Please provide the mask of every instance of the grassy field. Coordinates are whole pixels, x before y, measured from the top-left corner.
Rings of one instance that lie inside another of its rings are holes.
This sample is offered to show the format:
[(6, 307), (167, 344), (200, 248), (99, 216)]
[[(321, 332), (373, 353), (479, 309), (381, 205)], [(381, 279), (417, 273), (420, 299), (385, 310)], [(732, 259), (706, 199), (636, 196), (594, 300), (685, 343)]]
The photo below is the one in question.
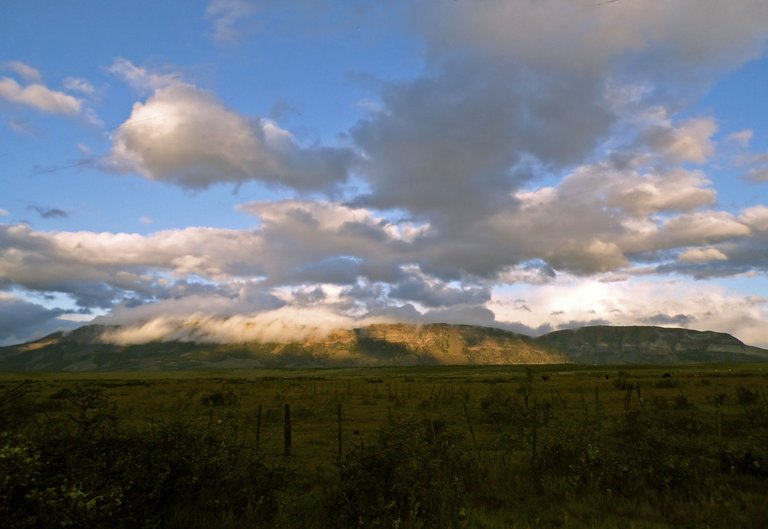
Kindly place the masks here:
[[(361, 369), (143, 373), (0, 374), (0, 477), (0, 525), (7, 527), (582, 527), (768, 527), (768, 366), (753, 366), (615, 367), (421, 367)], [(290, 448), (286, 447), (286, 404), (290, 409)]]

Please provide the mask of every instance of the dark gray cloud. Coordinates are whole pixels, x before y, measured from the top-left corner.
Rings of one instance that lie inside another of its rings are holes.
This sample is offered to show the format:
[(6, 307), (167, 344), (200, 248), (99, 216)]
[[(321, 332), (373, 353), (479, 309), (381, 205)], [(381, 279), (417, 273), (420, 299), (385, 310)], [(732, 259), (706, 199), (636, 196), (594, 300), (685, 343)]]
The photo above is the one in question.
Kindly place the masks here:
[(389, 291), (389, 297), (405, 301), (415, 302), (430, 308), (467, 304), (472, 305), (481, 305), (491, 299), (490, 288), (483, 286), (475, 286), (471, 285), (451, 286), (440, 281), (430, 280), (417, 274), (411, 274), (391, 287)]
[(663, 314), (659, 313), (647, 318), (643, 318), (642, 322), (651, 325), (662, 325), (666, 326), (673, 325), (685, 327), (695, 321), (695, 319), (689, 315), (681, 314), (673, 315)]
[(611, 322), (609, 320), (601, 318), (594, 318), (596, 319), (582, 320), (571, 320), (567, 322), (557, 325), (555, 330), (559, 330), (576, 329), (581, 327), (590, 326), (600, 326), (611, 325)]
[(40, 217), (44, 219), (61, 218), (68, 218), (70, 214), (61, 209), (57, 208), (36, 206), (33, 205), (28, 207), (37, 213)]
[[(531, 176), (530, 162), (559, 166), (581, 160), (608, 130), (614, 118), (601, 97), (601, 88), (592, 80), (575, 76), (564, 83), (516, 68), (511, 64), (479, 64), (475, 62), (453, 62), (440, 66), (437, 73), (406, 83), (385, 84), (381, 96), (384, 109), (359, 122), (350, 134), (367, 156), (362, 171), (372, 188), (371, 194), (358, 200), (360, 204), (381, 208), (405, 208), (413, 214), (453, 225), (482, 216), (501, 207), (515, 207), (510, 194)], [(570, 98), (580, 101), (578, 105), (569, 104)]]
[(0, 346), (12, 344), (30, 340), (58, 330), (73, 328), (74, 323), (56, 319), (66, 312), (60, 309), (49, 309), (33, 303), (9, 296), (0, 296)]

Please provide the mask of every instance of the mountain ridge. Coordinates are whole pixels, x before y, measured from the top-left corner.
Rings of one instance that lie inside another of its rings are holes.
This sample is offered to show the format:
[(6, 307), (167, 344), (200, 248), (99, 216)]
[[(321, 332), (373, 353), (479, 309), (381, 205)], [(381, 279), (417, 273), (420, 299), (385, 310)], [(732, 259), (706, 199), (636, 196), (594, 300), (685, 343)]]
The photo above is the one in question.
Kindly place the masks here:
[(437, 323), (431, 324), (379, 323), (352, 329), (337, 329), (324, 336), (286, 343), (248, 341), (233, 343), (182, 341), (152, 341), (148, 343), (120, 345), (103, 341), (103, 337), (121, 326), (87, 325), (68, 332), (57, 332), (37, 340), (13, 346), (0, 347), (0, 371), (103, 371), (232, 368), (270, 368), (456, 364), (461, 365), (564, 364), (662, 364), (716, 362), (753, 362), (768, 361), (768, 350), (747, 345), (727, 333), (651, 326), (592, 326), (554, 331), (537, 338), (494, 327)]

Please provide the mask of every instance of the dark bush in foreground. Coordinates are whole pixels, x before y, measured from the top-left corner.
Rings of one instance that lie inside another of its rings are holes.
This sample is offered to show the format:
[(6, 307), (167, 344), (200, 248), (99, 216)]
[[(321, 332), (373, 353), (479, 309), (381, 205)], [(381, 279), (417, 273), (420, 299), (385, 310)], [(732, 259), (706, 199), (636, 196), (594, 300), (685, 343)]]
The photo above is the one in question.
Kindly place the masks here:
[(5, 436), (0, 447), (0, 520), (0, 526), (8, 528), (46, 527), (109, 528), (186, 527), (198, 525), (205, 520), (240, 519), (248, 517), (269, 522), (277, 511), (275, 494), (284, 483), (280, 469), (269, 469), (257, 459), (243, 457), (238, 447), (228, 443), (224, 437), (209, 430), (196, 430), (182, 423), (170, 423), (149, 431), (108, 433), (104, 432), (82, 441), (71, 433), (55, 433), (25, 441), (20, 438)]
[(359, 444), (346, 456), (341, 464), (338, 488), (333, 499), (344, 527), (397, 527), (402, 528), (425, 527), (447, 528), (458, 527), (465, 516), (465, 492), (463, 482), (469, 470), (465, 457), (466, 451), (455, 438), (441, 431), (440, 425), (410, 420), (381, 429), (373, 440)]

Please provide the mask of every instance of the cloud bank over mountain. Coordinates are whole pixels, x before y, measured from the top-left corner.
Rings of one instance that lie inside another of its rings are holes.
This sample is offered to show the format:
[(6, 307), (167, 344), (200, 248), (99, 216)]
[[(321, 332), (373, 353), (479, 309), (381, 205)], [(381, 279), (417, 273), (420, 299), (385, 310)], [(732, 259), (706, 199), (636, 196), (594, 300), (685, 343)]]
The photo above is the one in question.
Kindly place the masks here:
[[(131, 344), (137, 336), (165, 339), (187, 318), (203, 319), (205, 332), (219, 340), (285, 333), (300, 336), (370, 321), (448, 322), (493, 325), (534, 334), (585, 323), (654, 323), (731, 332), (748, 343), (768, 346), (768, 300), (757, 292), (748, 296), (711, 280), (765, 278), (768, 268), (768, 205), (760, 198), (736, 205), (722, 202), (720, 171), (739, 171), (760, 186), (765, 161), (752, 148), (752, 129), (733, 129), (715, 113), (694, 112), (695, 104), (720, 79), (766, 53), (768, 6), (764, 1), (681, 0), (651, 4), (629, 0), (603, 4), (568, 0), (460, 2), (420, 0), (397, 7), (400, 28), (423, 46), (422, 67), (414, 76), (368, 77), (372, 104), (332, 144), (271, 118), (238, 109), (221, 96), (172, 67), (147, 66), (127, 57), (104, 66), (116, 83), (124, 83), (135, 101), (109, 136), (109, 150), (93, 164), (109, 179), (143, 179), (197, 194), (253, 182), (279, 192), (273, 199), (242, 199), (236, 210), (250, 222), (248, 229), (193, 226), (148, 232), (46, 230), (3, 217), (0, 232), (0, 307), (24, 307), (25, 320), (13, 329), (0, 327), (0, 343), (8, 343), (54, 315), (101, 315), (98, 321), (134, 324), (114, 340)], [(10, 77), (0, 77), (0, 96), (12, 103), (67, 115), (81, 114), (81, 98), (95, 90), (88, 80), (70, 77), (68, 94), (42, 86), (42, 74), (30, 64), (4, 63)], [(205, 13), (213, 46), (236, 47), (252, 32), (267, 31), (271, 3), (213, 0)], [(35, 296), (64, 296), (71, 308), (57, 311), (33, 304)], [(338, 8), (331, 1), (313, 7), (320, 19)], [(301, 13), (304, 2), (288, 2), (285, 9)]]

